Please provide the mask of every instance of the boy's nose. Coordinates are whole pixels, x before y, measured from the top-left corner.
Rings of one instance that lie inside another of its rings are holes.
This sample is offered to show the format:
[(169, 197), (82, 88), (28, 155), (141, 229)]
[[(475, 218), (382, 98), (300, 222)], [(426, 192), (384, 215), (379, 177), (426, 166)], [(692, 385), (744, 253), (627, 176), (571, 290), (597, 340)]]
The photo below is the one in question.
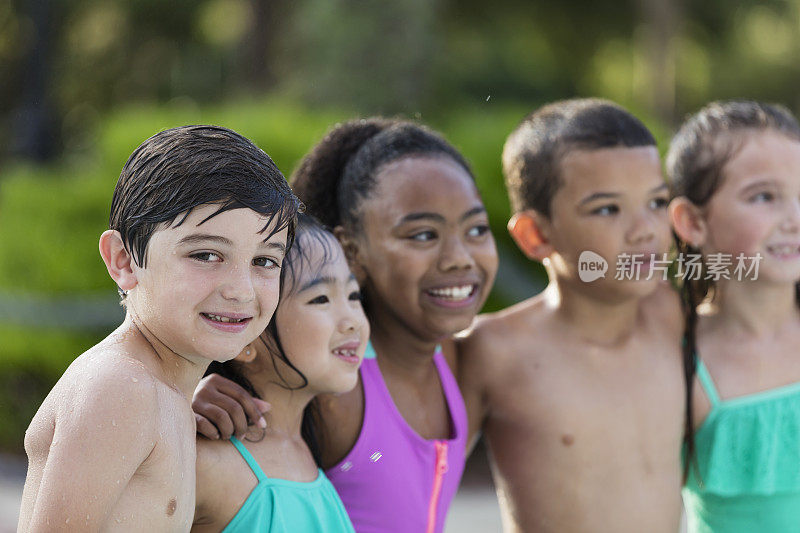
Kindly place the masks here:
[(634, 245), (648, 242), (652, 240), (655, 236), (654, 222), (649, 213), (637, 215), (634, 219), (626, 235), (626, 239), (628, 243)]
[(444, 239), (441, 250), (439, 260), (439, 266), (442, 271), (458, 270), (471, 268), (476, 264), (468, 248), (461, 238), (453, 237), (455, 238)]
[(254, 283), (249, 269), (245, 268), (233, 268), (230, 273), (226, 282), (222, 285), (221, 292), (224, 299), (239, 302), (247, 302), (252, 301), (255, 297)]

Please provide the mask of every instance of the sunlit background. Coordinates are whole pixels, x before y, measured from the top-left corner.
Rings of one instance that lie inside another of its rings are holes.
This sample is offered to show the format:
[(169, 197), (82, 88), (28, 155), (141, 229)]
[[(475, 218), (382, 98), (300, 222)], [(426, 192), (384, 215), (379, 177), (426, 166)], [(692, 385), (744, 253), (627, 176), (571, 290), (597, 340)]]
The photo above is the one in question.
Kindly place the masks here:
[(680, 119), (712, 99), (747, 97), (782, 103), (796, 112), (800, 104), (800, 0), (630, 0), (624, 1), (544, 0), (171, 0), (0, 0), (0, 452), (21, 454), (24, 430), (42, 399), (72, 359), (110, 331), (122, 318), (115, 291), (97, 251), (97, 237), (106, 227), (112, 189), (128, 154), (145, 138), (162, 129), (189, 123), (214, 123), (230, 127), (255, 140), (288, 176), (299, 159), (337, 120), (380, 113), (419, 120), (443, 132), (472, 163), (498, 239), (503, 267), (488, 307), (492, 310), (525, 298), (541, 288), (544, 276), (515, 250), (504, 229), (509, 210), (500, 172), (500, 151), (506, 135), (527, 112), (548, 101), (578, 96), (603, 96), (629, 107), (657, 134), (662, 152)]

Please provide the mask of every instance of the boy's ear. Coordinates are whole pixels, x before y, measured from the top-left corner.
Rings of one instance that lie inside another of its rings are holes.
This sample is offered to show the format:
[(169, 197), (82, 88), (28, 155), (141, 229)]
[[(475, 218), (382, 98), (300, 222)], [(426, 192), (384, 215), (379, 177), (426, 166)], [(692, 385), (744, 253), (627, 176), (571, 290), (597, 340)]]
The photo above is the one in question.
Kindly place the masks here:
[(707, 225), (700, 209), (684, 196), (673, 198), (669, 205), (668, 211), (671, 224), (675, 232), (682, 241), (696, 248), (701, 246), (705, 243), (707, 236)]
[(541, 216), (533, 210), (527, 210), (514, 214), (508, 222), (508, 230), (516, 244), (525, 255), (532, 260), (541, 261), (551, 255), (554, 251), (552, 246), (547, 240), (542, 230)]
[(115, 230), (107, 230), (101, 236), (99, 242), (99, 250), (104, 262), (111, 277), (122, 291), (127, 291), (134, 288), (138, 282), (135, 272), (133, 270), (133, 260), (131, 255), (125, 248), (120, 233)]
[(361, 249), (359, 243), (343, 226), (339, 225), (332, 230), (343, 249), (349, 266), (360, 285), (366, 278), (366, 272), (361, 265), (360, 257)]

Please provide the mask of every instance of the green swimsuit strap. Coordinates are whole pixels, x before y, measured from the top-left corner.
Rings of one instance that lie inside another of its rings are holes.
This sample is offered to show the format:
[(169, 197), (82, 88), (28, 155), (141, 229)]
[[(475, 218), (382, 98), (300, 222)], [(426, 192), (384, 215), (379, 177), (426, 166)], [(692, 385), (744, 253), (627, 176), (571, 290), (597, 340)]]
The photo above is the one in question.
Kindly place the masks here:
[(243, 458), (247, 463), (255, 475), (260, 484), (268, 479), (254, 458), (241, 441), (234, 436), (231, 437), (231, 442), (237, 449)]
[(697, 361), (697, 375), (706, 394), (710, 402), (712, 408), (716, 407), (720, 402), (720, 398), (712, 379), (703, 361), (698, 356)]

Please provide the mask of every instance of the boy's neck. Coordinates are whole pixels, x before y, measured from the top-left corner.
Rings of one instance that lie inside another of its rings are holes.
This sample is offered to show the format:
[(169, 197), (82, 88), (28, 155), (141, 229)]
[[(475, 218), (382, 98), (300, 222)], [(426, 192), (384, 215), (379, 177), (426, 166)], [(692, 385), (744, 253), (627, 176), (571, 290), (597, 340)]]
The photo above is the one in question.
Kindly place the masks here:
[(271, 404), (271, 409), (265, 416), (267, 423), (268, 431), (294, 438), (300, 436), (304, 410), (316, 394), (307, 387), (296, 389), (288, 389), (279, 376), (273, 372), (261, 370), (257, 372), (248, 372), (247, 377), (260, 397)]
[(777, 332), (789, 322), (796, 320), (800, 314), (796, 298), (795, 283), (784, 283), (780, 284), (749, 280), (743, 281), (720, 280), (717, 284), (716, 291), (711, 307), (714, 320), (721, 324), (728, 324), (738, 331), (742, 330), (757, 337), (768, 336)]
[(200, 357), (190, 358), (177, 354), (157, 338), (138, 318), (134, 313), (128, 310), (125, 320), (118, 330), (122, 339), (130, 338), (143, 346), (144, 350), (138, 350), (132, 355), (150, 368), (161, 380), (184, 396), (188, 401), (192, 398), (194, 391), (210, 363), (208, 359)]
[(551, 280), (543, 294), (546, 304), (554, 309), (558, 317), (580, 336), (583, 341), (602, 346), (615, 346), (630, 338), (638, 325), (641, 299), (632, 298), (613, 302), (593, 297), (572, 284), (561, 281), (557, 276), (551, 276)]

